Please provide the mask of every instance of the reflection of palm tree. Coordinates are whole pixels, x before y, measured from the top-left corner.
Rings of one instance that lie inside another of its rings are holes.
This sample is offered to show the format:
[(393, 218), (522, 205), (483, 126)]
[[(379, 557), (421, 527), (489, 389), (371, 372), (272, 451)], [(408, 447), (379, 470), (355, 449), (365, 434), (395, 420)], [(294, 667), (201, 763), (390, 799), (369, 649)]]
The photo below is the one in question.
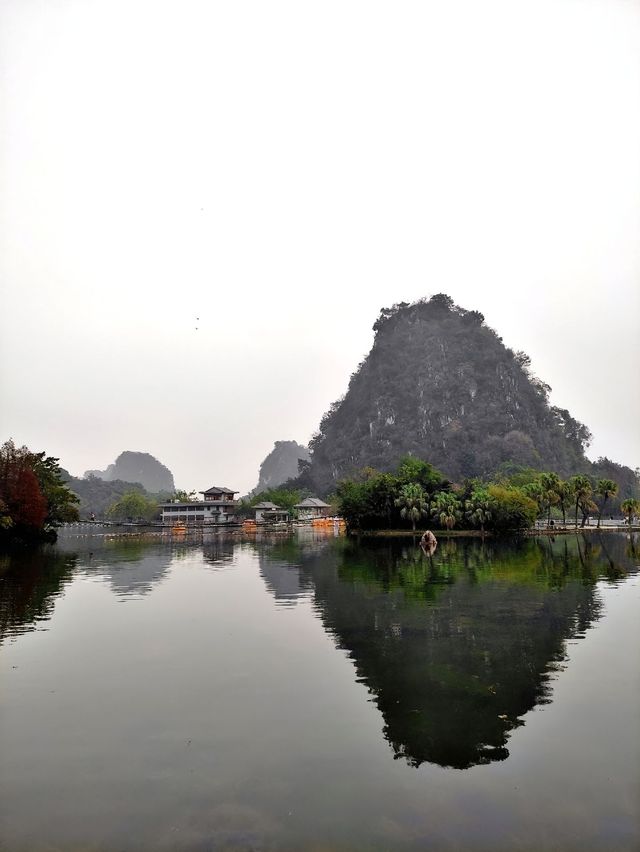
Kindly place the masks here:
[[(576, 534), (576, 540), (579, 559), (583, 573), (586, 568), (586, 563), (585, 559), (586, 555), (586, 543), (584, 538), (584, 534), (580, 535)], [(585, 545), (585, 554), (583, 554), (580, 544), (581, 537)]]
[(606, 546), (603, 535), (599, 535), (598, 539), (603, 553), (608, 562), (609, 568), (608, 574), (610, 579), (618, 578), (624, 576), (624, 572), (623, 568), (614, 562)]

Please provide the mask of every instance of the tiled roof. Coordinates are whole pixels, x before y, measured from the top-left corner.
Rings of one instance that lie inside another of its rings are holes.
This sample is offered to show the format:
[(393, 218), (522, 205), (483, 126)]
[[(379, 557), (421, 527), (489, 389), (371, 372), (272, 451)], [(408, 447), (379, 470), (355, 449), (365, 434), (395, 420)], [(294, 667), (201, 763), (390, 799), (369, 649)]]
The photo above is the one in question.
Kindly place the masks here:
[(280, 508), (275, 504), (271, 502), (266, 501), (258, 504), (254, 505), (253, 509), (259, 509), (276, 510)]
[(295, 508), (310, 508), (314, 507), (321, 508), (330, 508), (329, 504), (324, 502), (318, 498), (313, 497), (309, 497), (304, 499), (301, 503), (297, 504)]
[(198, 493), (205, 494), (215, 494), (217, 493), (230, 494), (232, 495), (240, 492), (236, 491), (233, 491), (227, 488), (223, 487), (214, 487), (216, 486), (210, 488), (205, 491)]

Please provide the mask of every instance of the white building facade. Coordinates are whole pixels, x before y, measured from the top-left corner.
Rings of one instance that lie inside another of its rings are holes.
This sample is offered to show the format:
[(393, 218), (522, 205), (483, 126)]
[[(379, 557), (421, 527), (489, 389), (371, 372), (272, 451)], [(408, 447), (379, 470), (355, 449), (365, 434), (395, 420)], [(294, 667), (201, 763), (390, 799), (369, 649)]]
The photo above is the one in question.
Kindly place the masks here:
[(208, 525), (229, 524), (237, 522), (235, 511), (237, 504), (235, 496), (238, 492), (225, 488), (213, 487), (201, 493), (204, 500), (191, 502), (170, 502), (161, 504), (162, 522), (167, 524), (184, 523), (188, 525)]

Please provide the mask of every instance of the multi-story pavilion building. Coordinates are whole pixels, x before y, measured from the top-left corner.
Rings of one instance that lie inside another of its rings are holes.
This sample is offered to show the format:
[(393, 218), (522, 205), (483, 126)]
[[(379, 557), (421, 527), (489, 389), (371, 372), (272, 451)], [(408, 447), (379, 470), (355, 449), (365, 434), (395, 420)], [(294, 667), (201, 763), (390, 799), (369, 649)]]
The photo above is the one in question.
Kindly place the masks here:
[(162, 516), (162, 523), (173, 523), (182, 522), (188, 524), (226, 524), (236, 522), (235, 510), (237, 503), (234, 496), (239, 492), (221, 487), (212, 487), (201, 493), (204, 500), (191, 502), (170, 502), (161, 504)]

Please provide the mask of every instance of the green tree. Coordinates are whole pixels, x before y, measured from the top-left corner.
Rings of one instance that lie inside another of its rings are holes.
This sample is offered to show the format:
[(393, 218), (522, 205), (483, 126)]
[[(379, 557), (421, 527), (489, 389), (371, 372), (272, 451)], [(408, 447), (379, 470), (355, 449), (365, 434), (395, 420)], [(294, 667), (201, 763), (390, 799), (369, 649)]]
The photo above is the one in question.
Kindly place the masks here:
[(119, 521), (148, 521), (152, 519), (157, 515), (158, 507), (157, 503), (152, 499), (137, 491), (128, 491), (109, 507), (107, 511), (108, 516), (114, 520)]
[(17, 448), (10, 439), (0, 449), (0, 529), (11, 530), (26, 539), (46, 536), (55, 538), (55, 529), (63, 523), (78, 520), (77, 506), (78, 498), (65, 484), (57, 458), (47, 456), (44, 452), (34, 453), (26, 447)]
[(486, 488), (479, 487), (472, 490), (470, 497), (465, 502), (465, 514), (467, 518), (471, 523), (480, 527), (481, 534), (484, 538), (486, 524), (491, 521), (492, 515), (492, 501)]
[(393, 524), (394, 509), (399, 488), (396, 476), (388, 473), (377, 473), (365, 483), (365, 490), (370, 511), (377, 521), (376, 525), (390, 528)]
[(520, 488), (521, 493), (534, 502), (537, 508), (537, 516), (539, 517), (543, 515), (546, 505), (546, 495), (539, 476), (534, 480), (527, 483)]
[(405, 484), (416, 483), (422, 487), (425, 494), (426, 504), (426, 516), (431, 517), (431, 505), (436, 492), (445, 490), (449, 490), (450, 484), (441, 472), (429, 463), (415, 456), (407, 455), (401, 459), (397, 469), (396, 479), (398, 488)]
[(397, 478), (400, 485), (415, 483), (419, 484), (427, 494), (432, 494), (436, 491), (443, 490), (448, 487), (448, 482), (442, 473), (429, 463), (414, 456), (406, 456), (401, 459), (397, 469)]
[(32, 468), (37, 478), (42, 492), (47, 502), (47, 516), (45, 520), (45, 528), (54, 528), (64, 523), (78, 520), (78, 511), (77, 506), (79, 499), (68, 487), (63, 480), (58, 458), (48, 456), (43, 452), (31, 454), (31, 462)]
[(540, 483), (544, 499), (548, 514), (547, 519), (548, 524), (550, 524), (551, 518), (551, 508), (559, 502), (558, 491), (561, 481), (559, 477), (556, 473), (551, 472), (549, 473), (543, 473), (540, 477)]
[(486, 488), (492, 504), (492, 513), (491, 526), (497, 533), (508, 533), (522, 531), (530, 528), (535, 522), (538, 512), (538, 504), (525, 493), (523, 489), (515, 488), (498, 484), (491, 484)]
[(400, 507), (400, 514), (403, 519), (409, 518), (412, 523), (412, 528), (415, 533), (416, 521), (426, 515), (426, 502), (425, 494), (421, 486), (416, 483), (409, 483), (402, 486), (399, 497), (396, 498), (395, 505)]
[(593, 490), (591, 481), (586, 475), (574, 475), (569, 481), (573, 489), (575, 500), (575, 525), (577, 530), (578, 522), (578, 510), (582, 506), (583, 514), (583, 519), (582, 526), (584, 526), (586, 517), (585, 511), (585, 507), (592, 505), (591, 497)]
[(566, 526), (566, 509), (570, 504), (574, 495), (574, 491), (572, 483), (566, 480), (560, 480), (557, 486), (556, 492), (558, 497), (558, 502), (562, 511), (563, 521), (563, 526)]
[(293, 489), (282, 486), (268, 489), (253, 496), (249, 502), (252, 507), (262, 502), (272, 502), (280, 508), (288, 511), (292, 514), (295, 514), (295, 506), (303, 500), (308, 493), (300, 489)]
[(361, 529), (364, 519), (367, 514), (369, 509), (367, 497), (367, 487), (365, 483), (347, 479), (339, 481), (337, 488), (337, 494), (339, 506), (339, 513), (344, 519), (346, 524), (349, 529)]
[(623, 511), (628, 517), (629, 528), (631, 531), (633, 516), (640, 513), (640, 500), (633, 498), (628, 498), (622, 502), (621, 507)]
[(198, 502), (198, 498), (197, 493), (195, 490), (188, 492), (185, 490), (181, 490), (177, 489), (173, 494), (170, 499), (171, 501), (181, 503)]
[(618, 491), (618, 486), (612, 479), (599, 479), (596, 485), (596, 492), (602, 499), (599, 512), (597, 526), (599, 529), (604, 508), (609, 498), (615, 496)]
[(431, 512), (433, 516), (437, 519), (441, 526), (447, 529), (452, 529), (462, 516), (460, 509), (460, 503), (454, 494), (443, 492), (439, 492), (435, 498)]

